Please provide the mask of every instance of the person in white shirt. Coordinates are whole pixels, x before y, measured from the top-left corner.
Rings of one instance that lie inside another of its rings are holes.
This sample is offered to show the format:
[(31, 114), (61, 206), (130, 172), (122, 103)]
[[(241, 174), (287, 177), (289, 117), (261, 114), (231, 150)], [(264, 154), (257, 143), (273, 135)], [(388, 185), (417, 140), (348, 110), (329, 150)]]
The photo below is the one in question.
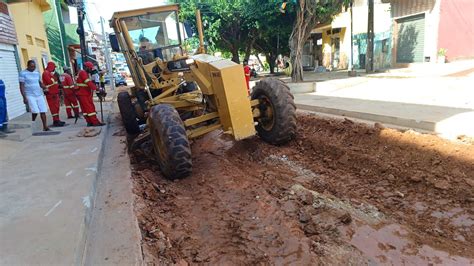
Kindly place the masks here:
[(94, 74), (92, 74), (92, 77), (97, 88), (100, 88), (100, 78), (98, 73), (96, 69)]
[(46, 113), (48, 111), (44, 95), (43, 90), (47, 90), (43, 85), (40, 80), (41, 77), (39, 72), (34, 70), (36, 70), (36, 62), (30, 59), (27, 63), (27, 69), (20, 72), (19, 77), (21, 94), (22, 94), (24, 103), (28, 105), (30, 110), (32, 113), (32, 121), (35, 121), (39, 113), (41, 118), (43, 126), (43, 131), (50, 131), (49, 127), (47, 126)]

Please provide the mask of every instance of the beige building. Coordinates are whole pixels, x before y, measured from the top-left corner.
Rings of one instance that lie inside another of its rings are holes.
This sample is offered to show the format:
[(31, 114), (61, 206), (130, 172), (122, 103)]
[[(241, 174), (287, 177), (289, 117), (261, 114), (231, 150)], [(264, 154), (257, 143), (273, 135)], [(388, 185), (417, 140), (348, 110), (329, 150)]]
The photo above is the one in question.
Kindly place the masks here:
[[(347, 9), (335, 16), (332, 22), (327, 24), (319, 25), (312, 31), (312, 35), (310, 39), (311, 44), (308, 51), (310, 52), (311, 58), (307, 60), (309, 66), (323, 66), (327, 69), (335, 70), (338, 69), (346, 69), (350, 66), (351, 48), (351, 27), (350, 10)], [(390, 14), (390, 4), (384, 3), (380, 0), (375, 0), (374, 11), (374, 21), (376, 21), (374, 26), (375, 40), (374, 64), (376, 69), (387, 68), (391, 66), (391, 44), (392, 20)], [(367, 0), (354, 0), (352, 12), (353, 14), (352, 37), (353, 41), (353, 56), (354, 68), (365, 68), (365, 55), (367, 47), (368, 5)], [(310, 65), (312, 59), (314, 63)]]
[(21, 68), (26, 69), (26, 62), (31, 59), (36, 61), (38, 70), (42, 72), (50, 58), (50, 53), (43, 15), (43, 13), (51, 8), (46, 0), (33, 0), (29, 1), (19, 0), (9, 0), (8, 3), (12, 19), (13, 19), (18, 39), (18, 44), (17, 48), (20, 59)]

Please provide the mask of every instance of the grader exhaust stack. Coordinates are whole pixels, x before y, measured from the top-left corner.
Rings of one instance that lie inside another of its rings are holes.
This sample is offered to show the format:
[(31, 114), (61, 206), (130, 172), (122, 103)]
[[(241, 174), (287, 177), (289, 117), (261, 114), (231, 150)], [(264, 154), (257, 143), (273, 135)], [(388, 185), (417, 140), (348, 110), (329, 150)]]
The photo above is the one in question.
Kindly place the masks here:
[(202, 22), (201, 13), (199, 9), (197, 9), (195, 13), (196, 15), (196, 23), (198, 32), (199, 42), (199, 47), (197, 53), (202, 54), (206, 53), (204, 46), (204, 37), (203, 33)]
[(179, 6), (175, 4), (115, 13), (111, 20), (111, 26), (115, 32), (115, 37), (131, 71), (135, 86), (128, 92), (121, 92), (118, 96), (118, 103), (123, 122), (127, 132), (139, 139), (151, 138), (154, 152), (162, 173), (169, 178), (182, 178), (190, 175), (192, 170), (190, 139), (196, 138), (215, 130), (221, 130), (239, 140), (258, 135), (265, 141), (277, 145), (284, 144), (294, 137), (296, 130), (296, 108), (290, 91), (286, 84), (276, 78), (269, 78), (259, 81), (253, 89), (252, 96), (248, 97), (243, 67), (229, 60), (205, 54), (204, 41), (200, 11), (196, 11), (196, 23), (199, 39), (199, 46), (194, 56), (185, 54), (181, 46), (181, 34), (178, 19)]

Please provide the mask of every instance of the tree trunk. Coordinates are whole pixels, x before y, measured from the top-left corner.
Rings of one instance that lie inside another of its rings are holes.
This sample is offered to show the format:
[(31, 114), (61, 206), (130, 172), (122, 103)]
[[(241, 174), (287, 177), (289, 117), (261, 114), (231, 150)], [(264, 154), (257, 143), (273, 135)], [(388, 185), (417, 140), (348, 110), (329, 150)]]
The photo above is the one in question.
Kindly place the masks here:
[(248, 61), (251, 55), (251, 50), (252, 52), (254, 41), (255, 43), (255, 38), (253, 38), (247, 45), (245, 52), (244, 60), (247, 60)]
[(273, 60), (269, 62), (270, 70), (270, 74), (275, 74), (275, 61)]
[(266, 53), (266, 58), (269, 65), (270, 74), (274, 74), (275, 72), (275, 64), (276, 56), (271, 53), (267, 54)]
[(343, 3), (347, 2), (347, 0), (339, 0), (325, 1), (323, 4), (327, 10), (333, 10), (330, 12), (322, 13), (318, 13), (318, 6), (321, 5), (320, 0), (298, 0), (296, 7), (296, 20), (293, 26), (293, 30), (289, 40), (290, 51), (290, 61), (292, 65), (292, 82), (299, 82), (303, 81), (303, 63), (302, 65), (303, 48), (306, 41), (310, 36), (313, 28), (315, 28), (319, 21), (331, 21), (331, 16), (340, 12), (340, 8)]
[(316, 4), (316, 0), (300, 0), (297, 9), (296, 20), (289, 42), (291, 52), (290, 53), (290, 60), (292, 67), (292, 71), (291, 76), (293, 82), (303, 82), (303, 63), (302, 65), (303, 48), (306, 41), (309, 37), (312, 29), (316, 26), (317, 22), (316, 16), (313, 12), (313, 8)]
[(240, 64), (240, 61), (238, 49), (232, 49), (231, 51), (232, 55), (232, 59), (231, 60), (236, 63), (239, 64)]
[[(303, 80), (303, 74), (302, 55), (303, 47), (304, 43), (302, 42), (300, 38), (296, 37), (295, 38), (292, 33), (292, 37), (290, 37), (290, 61), (292, 66), (292, 70), (291, 74), (292, 82), (302, 82)], [(295, 35), (299, 35), (298, 31), (297, 29)]]
[(370, 73), (373, 72), (374, 68), (373, 60), (374, 56), (374, 0), (369, 0), (368, 3), (368, 20), (367, 41), (366, 62), (366, 73)]
[(261, 67), (263, 68), (263, 63), (260, 58), (258, 53), (255, 54), (255, 55)]

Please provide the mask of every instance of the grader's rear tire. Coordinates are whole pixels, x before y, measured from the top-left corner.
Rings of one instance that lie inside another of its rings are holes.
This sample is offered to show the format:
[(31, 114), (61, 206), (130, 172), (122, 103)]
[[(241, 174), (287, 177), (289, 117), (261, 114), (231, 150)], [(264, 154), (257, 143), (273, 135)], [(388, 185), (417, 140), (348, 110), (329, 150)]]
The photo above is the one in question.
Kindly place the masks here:
[(184, 125), (177, 111), (173, 106), (166, 104), (160, 104), (152, 107), (150, 114), (150, 131), (155, 153), (157, 157), (161, 171), (167, 178), (172, 179), (183, 178), (189, 176), (192, 170), (192, 166), (191, 149)]
[(287, 85), (279, 79), (271, 78), (260, 80), (253, 89), (252, 95), (252, 99), (260, 99), (260, 104), (256, 107), (260, 109), (261, 116), (257, 120), (258, 124), (256, 127), (258, 134), (263, 140), (271, 144), (280, 145), (290, 141), (296, 135), (296, 107), (294, 103), (294, 99)]
[(117, 97), (117, 100), (120, 112), (124, 126), (128, 134), (136, 134), (140, 133), (139, 125), (138, 123), (136, 114), (135, 109), (132, 103), (130, 95), (128, 92), (120, 92)]

